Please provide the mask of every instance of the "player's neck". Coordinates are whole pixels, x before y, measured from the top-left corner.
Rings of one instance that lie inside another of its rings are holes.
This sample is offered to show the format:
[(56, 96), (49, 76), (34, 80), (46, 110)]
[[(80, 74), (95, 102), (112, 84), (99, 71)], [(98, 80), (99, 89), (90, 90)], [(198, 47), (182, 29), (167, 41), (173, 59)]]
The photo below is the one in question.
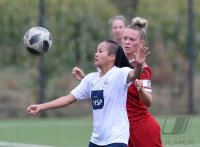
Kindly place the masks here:
[(135, 55), (131, 54), (126, 54), (127, 57), (129, 61), (134, 60), (135, 59)]
[(113, 68), (113, 65), (109, 65), (105, 66), (101, 68), (100, 77), (103, 77), (109, 70)]

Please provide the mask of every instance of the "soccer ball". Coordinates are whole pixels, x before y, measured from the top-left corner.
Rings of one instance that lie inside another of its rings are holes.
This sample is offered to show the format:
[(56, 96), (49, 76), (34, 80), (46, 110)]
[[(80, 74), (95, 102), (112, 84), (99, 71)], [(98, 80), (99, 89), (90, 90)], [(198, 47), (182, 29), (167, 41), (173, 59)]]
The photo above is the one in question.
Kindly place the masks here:
[(51, 34), (46, 28), (40, 27), (32, 27), (34, 28), (30, 28), (25, 34), (23, 39), (24, 45), (29, 52), (34, 55), (40, 56), (48, 52), (52, 45), (52, 38)]

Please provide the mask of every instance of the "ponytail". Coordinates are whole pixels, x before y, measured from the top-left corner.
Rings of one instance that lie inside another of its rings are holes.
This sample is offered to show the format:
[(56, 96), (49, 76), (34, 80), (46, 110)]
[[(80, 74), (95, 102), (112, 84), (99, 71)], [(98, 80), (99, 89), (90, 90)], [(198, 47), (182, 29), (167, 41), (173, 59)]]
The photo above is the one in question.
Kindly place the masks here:
[(116, 49), (115, 56), (116, 54), (115, 66), (117, 67), (121, 67), (119, 68), (124, 67), (128, 67), (133, 68), (129, 62), (129, 61), (126, 56), (122, 47), (116, 42), (112, 40), (108, 40), (104, 41), (110, 43), (114, 45)]

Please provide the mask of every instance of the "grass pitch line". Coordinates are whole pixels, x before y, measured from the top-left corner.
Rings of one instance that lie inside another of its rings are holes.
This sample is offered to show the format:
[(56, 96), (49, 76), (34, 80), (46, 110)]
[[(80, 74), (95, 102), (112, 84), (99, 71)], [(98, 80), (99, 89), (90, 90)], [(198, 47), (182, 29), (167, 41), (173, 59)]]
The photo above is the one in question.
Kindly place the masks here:
[(40, 145), (32, 144), (26, 144), (20, 143), (10, 142), (0, 141), (0, 147), (2, 146), (5, 147), (56, 147), (54, 146)]

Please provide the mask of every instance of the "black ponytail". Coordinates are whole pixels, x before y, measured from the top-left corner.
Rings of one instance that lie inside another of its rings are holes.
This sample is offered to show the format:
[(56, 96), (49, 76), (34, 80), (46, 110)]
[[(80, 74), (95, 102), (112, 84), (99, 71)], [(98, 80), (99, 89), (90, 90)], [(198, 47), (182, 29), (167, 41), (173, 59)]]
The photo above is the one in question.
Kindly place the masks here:
[(121, 67), (119, 68), (124, 67), (128, 67), (133, 68), (129, 62), (129, 61), (126, 56), (122, 47), (116, 42), (112, 40), (107, 40), (106, 42), (112, 43), (116, 45), (117, 45), (116, 57), (115, 64), (116, 67)]

